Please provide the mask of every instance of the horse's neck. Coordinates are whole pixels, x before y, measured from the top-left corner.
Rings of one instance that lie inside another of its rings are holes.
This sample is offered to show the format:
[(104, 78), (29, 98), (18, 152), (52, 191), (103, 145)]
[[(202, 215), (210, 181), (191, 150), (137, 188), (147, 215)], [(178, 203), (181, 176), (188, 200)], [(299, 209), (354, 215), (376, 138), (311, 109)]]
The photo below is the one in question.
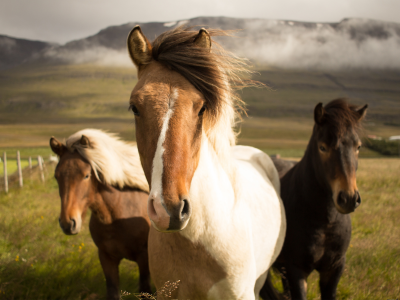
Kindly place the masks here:
[(89, 207), (95, 215), (102, 223), (107, 224), (111, 224), (114, 220), (122, 218), (122, 211), (119, 207), (123, 206), (126, 201), (124, 193), (117, 189), (111, 186), (106, 186), (99, 183), (92, 200)]
[[(219, 159), (207, 138), (203, 135), (199, 162), (191, 183), (190, 194), (192, 209), (191, 219), (188, 225), (182, 233), (185, 236), (195, 242), (201, 235), (208, 234), (206, 230), (212, 231), (222, 223), (223, 227), (228, 226), (230, 221), (229, 214), (223, 212), (229, 211), (235, 205), (235, 191), (231, 174), (228, 174), (226, 168), (220, 163)], [(227, 155), (231, 155), (229, 152)]]

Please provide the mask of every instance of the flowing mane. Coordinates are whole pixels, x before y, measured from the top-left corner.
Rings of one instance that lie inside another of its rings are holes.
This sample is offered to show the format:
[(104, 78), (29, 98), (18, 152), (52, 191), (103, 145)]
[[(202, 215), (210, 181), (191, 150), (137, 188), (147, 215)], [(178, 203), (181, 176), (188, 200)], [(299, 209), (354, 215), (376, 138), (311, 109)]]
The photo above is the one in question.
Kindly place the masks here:
[(357, 112), (358, 106), (349, 103), (346, 98), (341, 98), (330, 101), (324, 108), (325, 112), (324, 117), (324, 122), (330, 130), (332, 136), (338, 137), (336, 139), (331, 141), (336, 144), (341, 138), (348, 128), (353, 128), (357, 131), (360, 131), (362, 128), (362, 124), (360, 121), (360, 116)]
[[(149, 187), (142, 168), (137, 148), (135, 145), (122, 141), (114, 134), (108, 133), (95, 129), (85, 129), (72, 134), (66, 141), (66, 146), (70, 152), (76, 151), (89, 162), (92, 167), (97, 179), (101, 182), (121, 188), (126, 187), (136, 188), (149, 193)], [(90, 140), (90, 147), (84, 147), (79, 142), (83, 134)]]
[[(253, 86), (264, 86), (260, 83), (242, 78), (251, 74), (247, 60), (236, 57), (233, 53), (226, 51), (217, 43), (213, 40), (211, 50), (196, 46), (193, 42), (199, 32), (192, 27), (181, 26), (161, 34), (152, 42), (152, 59), (162, 63), (184, 76), (198, 90), (204, 95), (207, 105), (207, 109), (204, 115), (204, 130), (210, 142), (223, 165), (227, 166), (230, 148), (236, 144), (236, 134), (234, 130), (240, 113), (243, 109), (243, 102), (237, 94), (235, 90)], [(207, 29), (209, 36), (229, 36), (230, 32), (214, 29)]]

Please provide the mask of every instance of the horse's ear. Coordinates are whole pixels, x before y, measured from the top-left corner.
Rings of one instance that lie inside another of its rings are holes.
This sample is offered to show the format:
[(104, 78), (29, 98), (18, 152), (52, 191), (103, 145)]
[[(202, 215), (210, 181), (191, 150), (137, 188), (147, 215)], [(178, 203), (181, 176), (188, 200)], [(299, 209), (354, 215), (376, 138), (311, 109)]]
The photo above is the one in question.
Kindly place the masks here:
[(133, 62), (139, 70), (141, 66), (148, 64), (151, 60), (152, 56), (151, 54), (152, 50), (151, 44), (143, 34), (139, 25), (136, 25), (131, 31), (128, 36), (127, 43), (128, 51), (131, 58)]
[(211, 38), (207, 30), (203, 28), (202, 28), (194, 40), (195, 45), (198, 47), (204, 48), (210, 50), (211, 48)]
[(90, 146), (90, 142), (88, 138), (86, 136), (82, 135), (82, 136), (79, 143), (80, 143), (80, 145), (84, 148), (89, 148)]
[(367, 111), (368, 105), (369, 104), (365, 104), (364, 106), (356, 110), (356, 112), (359, 116), (359, 120), (363, 119), (365, 116)]
[(321, 125), (323, 124), (324, 118), (325, 110), (322, 103), (318, 103), (315, 108), (314, 111), (314, 119), (316, 124)]
[(56, 139), (56, 138), (52, 137), (50, 139), (50, 146), (53, 152), (56, 154), (60, 157), (61, 157), (64, 152), (64, 151), (66, 147), (60, 142)]

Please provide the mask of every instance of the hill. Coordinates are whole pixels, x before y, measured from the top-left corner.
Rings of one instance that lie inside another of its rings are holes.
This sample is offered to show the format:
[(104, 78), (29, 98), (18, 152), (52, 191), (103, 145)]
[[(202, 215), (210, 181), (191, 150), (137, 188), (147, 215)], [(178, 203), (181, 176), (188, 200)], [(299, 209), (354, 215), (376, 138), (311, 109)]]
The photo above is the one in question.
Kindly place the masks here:
[[(399, 54), (400, 36), (400, 24), (371, 20), (347, 19), (337, 23), (312, 23), (256, 19), (240, 19), (220, 17), (201, 17), (195, 19), (164, 23), (156, 22), (139, 24), (150, 40), (165, 30), (184, 24), (226, 29), (244, 29), (236, 33), (236, 38), (219, 38), (219, 42), (236, 54), (253, 59), (254, 67), (260, 73), (254, 78), (267, 84), (271, 89), (247, 89), (240, 93), (247, 106), (249, 118), (245, 117), (241, 128), (240, 143), (256, 146), (270, 153), (284, 152), (288, 155), (301, 156), (311, 133), (313, 109), (318, 102), (326, 103), (334, 98), (347, 97), (354, 103), (361, 105), (369, 103), (366, 133), (386, 137), (400, 134), (400, 58)], [(7, 70), (0, 70), (0, 147), (14, 147), (26, 147), (47, 146), (49, 137), (55, 135), (61, 139), (78, 130), (87, 127), (101, 128), (121, 134), (123, 138), (130, 139), (134, 137), (133, 117), (127, 110), (128, 97), (136, 81), (136, 72), (126, 52), (125, 41), (127, 34), (136, 23), (120, 25), (109, 27), (90, 37), (61, 45), (51, 45), (44, 42), (22, 41), (6, 37), (0, 45), (1, 52), (0, 59)], [(14, 51), (5, 52), (7, 42)]]
[[(361, 69), (393, 69), (400, 70), (399, 46), (400, 42), (400, 24), (396, 23), (365, 19), (345, 19), (337, 23), (323, 23), (301, 22), (284, 20), (246, 19), (222, 17), (200, 17), (192, 19), (169, 22), (130, 23), (106, 28), (94, 35), (83, 39), (72, 41), (64, 45), (53, 45), (44, 49), (39, 49), (35, 52), (36, 56), (32, 56), (30, 52), (23, 56), (19, 56), (19, 62), (40, 58), (40, 62), (75, 63), (98, 63), (110, 65), (129, 65), (130, 61), (126, 54), (126, 38), (130, 30), (137, 24), (141, 26), (143, 31), (150, 40), (165, 31), (179, 25), (200, 26), (230, 30), (238, 30), (235, 38), (221, 38), (217, 39), (222, 45), (236, 54), (251, 59), (256, 65), (292, 69), (322, 69), (326, 70)], [(5, 51), (6, 47), (0, 43), (0, 51)], [(4, 57), (0, 54), (0, 60), (3, 64)]]
[(52, 47), (52, 44), (45, 42), (22, 39), (15, 38), (3, 35), (0, 35), (0, 70), (16, 66), (23, 63), (31, 60), (35, 58), (39, 58), (42, 52), (43, 51)]
[[(92, 65), (26, 65), (0, 72), (0, 152), (9, 147), (13, 147), (9, 155), (14, 155), (15, 151), (24, 147), (44, 146), (48, 148), (48, 140), (53, 135), (62, 140), (82, 128), (98, 128), (118, 133), (125, 139), (132, 140), (134, 136), (133, 115), (127, 110), (130, 93), (136, 82), (136, 71), (133, 66), (129, 68)], [(240, 143), (255, 146), (264, 150), (271, 154), (278, 153), (294, 156), (301, 156), (310, 137), (313, 123), (313, 109), (318, 102), (326, 103), (336, 97), (350, 97), (352, 102), (361, 105), (369, 103), (368, 115), (366, 125), (367, 133), (385, 137), (399, 134), (400, 128), (400, 72), (390, 71), (368, 71), (334, 72), (270, 69), (261, 71), (255, 78), (269, 85), (272, 89), (246, 89), (240, 94), (247, 105), (248, 114), (241, 126)]]

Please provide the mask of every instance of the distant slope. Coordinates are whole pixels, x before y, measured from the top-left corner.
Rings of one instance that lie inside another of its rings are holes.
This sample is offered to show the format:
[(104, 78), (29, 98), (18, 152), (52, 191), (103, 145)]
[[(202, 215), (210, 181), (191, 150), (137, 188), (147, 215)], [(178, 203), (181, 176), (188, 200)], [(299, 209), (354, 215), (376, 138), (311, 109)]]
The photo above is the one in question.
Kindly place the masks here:
[(18, 65), (27, 61), (35, 57), (38, 57), (41, 52), (42, 51), (51, 47), (51, 44), (46, 42), (28, 40), (15, 38), (3, 35), (0, 35), (0, 70)]
[(164, 23), (132, 23), (109, 27), (90, 37), (70, 42), (63, 46), (57, 47), (46, 53), (48, 57), (70, 63), (97, 62), (108, 64), (131, 64), (126, 53), (126, 39), (127, 35), (134, 25), (139, 24), (147, 37), (152, 40), (158, 35), (167, 30), (181, 24), (189, 26), (200, 26), (230, 30), (239, 30), (236, 34), (236, 38), (222, 38), (216, 39), (226, 48), (240, 56), (249, 58), (259, 65), (293, 69), (351, 69), (355, 68), (384, 69), (400, 69), (400, 24), (396, 23), (364, 19), (345, 19), (338, 23), (319, 23), (258, 19), (244, 19), (221, 17), (200, 17), (195, 19)]
[(237, 38), (222, 38), (216, 39), (226, 48), (240, 56), (249, 58), (257, 65), (291, 69), (391, 69), (400, 70), (400, 24), (396, 23), (365, 19), (345, 19), (338, 23), (319, 23), (278, 20), (254, 19), (245, 19), (222, 17), (199, 17), (194, 19), (171, 22), (130, 23), (106, 28), (94, 35), (83, 39), (72, 41), (64, 45), (54, 45), (50, 48), (48, 43), (37, 42), (37, 48), (32, 47), (17, 47), (18, 51), (10, 57), (9, 42), (0, 42), (0, 66), (20, 63), (39, 56), (42, 61), (51, 61), (60, 63), (97, 63), (109, 65), (126, 65), (131, 63), (126, 52), (126, 38), (130, 30), (137, 24), (141, 26), (144, 33), (151, 40), (163, 32), (181, 24), (202, 26), (227, 30), (239, 30), (236, 34)]

